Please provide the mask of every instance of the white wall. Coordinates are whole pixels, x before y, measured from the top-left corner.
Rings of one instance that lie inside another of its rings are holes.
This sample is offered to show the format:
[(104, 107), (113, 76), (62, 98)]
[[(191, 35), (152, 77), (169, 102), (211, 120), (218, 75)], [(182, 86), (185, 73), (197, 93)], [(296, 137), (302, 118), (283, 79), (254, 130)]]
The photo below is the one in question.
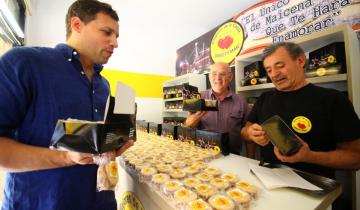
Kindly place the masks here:
[[(180, 1), (170, 0), (154, 0), (150, 1), (140, 0), (103, 0), (110, 3), (118, 13), (120, 20), (119, 48), (115, 52), (105, 67), (116, 70), (149, 74), (154, 74), (171, 76), (175, 76), (176, 49), (195, 39), (235, 15), (239, 12), (258, 2), (258, 0), (240, 1), (196, 0), (184, 0)], [(65, 42), (65, 16), (67, 9), (74, 0), (30, 0), (32, 13), (33, 15), (26, 18), (26, 25), (25, 32), (26, 40), (26, 45), (35, 46), (45, 46), (52, 47), (61, 42)], [(139, 111), (139, 116), (143, 119), (156, 122), (161, 122), (161, 116), (162, 108), (161, 99), (138, 99)], [(148, 109), (142, 110), (143, 107), (151, 107), (151, 111)]]
[[(119, 47), (115, 52), (106, 67), (111, 69), (149, 74), (154, 74), (174, 76), (175, 72), (176, 49), (195, 38), (188, 32), (197, 33), (200, 35), (208, 30), (207, 28), (202, 28), (186, 23), (182, 25), (177, 24), (177, 30), (166, 30), (168, 24), (173, 24), (166, 21), (166, 17), (162, 17), (157, 14), (153, 14), (150, 7), (148, 13), (140, 15), (148, 18), (137, 18), (138, 5), (133, 8), (127, 4), (128, 1), (124, 0), (114, 1), (109, 1), (120, 16), (120, 26)], [(74, 0), (37, 0), (31, 2), (33, 16), (27, 17), (26, 24), (26, 44), (33, 46), (47, 46), (52, 47), (61, 42), (65, 42), (65, 15), (69, 6)], [(137, 98), (138, 106), (138, 119), (143, 119), (149, 121), (160, 123), (162, 122), (162, 99), (144, 98)], [(128, 8), (126, 11), (122, 8)], [(123, 7), (120, 5), (127, 5)]]
[[(176, 30), (171, 30), (174, 28), (171, 18), (170, 20), (158, 13), (154, 14), (150, 7), (144, 9), (145, 6), (141, 4), (134, 4), (128, 5), (128, 0), (113, 0), (107, 2), (111, 3), (114, 9), (118, 12), (120, 20), (120, 26), (119, 47), (115, 52), (106, 67), (113, 69), (132, 72), (155, 74), (175, 76), (175, 69), (176, 49), (187, 43), (211, 29), (207, 28), (202, 28), (196, 25), (192, 25), (191, 22), (176, 23)], [(69, 6), (74, 0), (36, 0), (31, 4), (32, 8), (33, 16), (27, 17), (26, 24), (26, 44), (34, 46), (45, 46), (54, 47), (57, 43), (65, 41), (65, 15)], [(192, 35), (197, 33), (197, 37)]]

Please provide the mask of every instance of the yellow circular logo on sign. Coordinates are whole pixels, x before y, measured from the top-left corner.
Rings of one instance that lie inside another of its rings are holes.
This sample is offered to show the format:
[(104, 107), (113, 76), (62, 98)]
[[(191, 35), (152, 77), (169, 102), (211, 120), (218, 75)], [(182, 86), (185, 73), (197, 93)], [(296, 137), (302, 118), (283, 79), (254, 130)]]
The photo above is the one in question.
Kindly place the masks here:
[(144, 206), (134, 193), (130, 191), (126, 191), (122, 196), (119, 203), (119, 207), (118, 210), (144, 210)]
[(292, 121), (292, 127), (296, 132), (301, 133), (307, 133), (311, 130), (312, 126), (311, 121), (307, 118), (303, 116), (297, 116), (299, 117), (295, 117)]
[(238, 54), (241, 50), (243, 45), (244, 39), (244, 31), (241, 25), (237, 22), (232, 22), (232, 21), (224, 24), (217, 30), (212, 39), (211, 44), (210, 50), (211, 54), (211, 57), (214, 62), (221, 62), (230, 63)]

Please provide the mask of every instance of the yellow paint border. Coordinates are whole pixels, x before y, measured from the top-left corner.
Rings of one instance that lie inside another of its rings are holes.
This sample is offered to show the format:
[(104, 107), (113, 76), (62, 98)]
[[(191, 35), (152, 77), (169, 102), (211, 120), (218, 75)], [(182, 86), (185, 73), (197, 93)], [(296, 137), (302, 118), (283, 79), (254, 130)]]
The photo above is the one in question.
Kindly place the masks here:
[(116, 83), (119, 81), (123, 82), (136, 90), (136, 97), (147, 98), (162, 98), (162, 84), (166, 81), (175, 77), (171, 76), (167, 76), (151, 74), (146, 74), (122, 71), (110, 69), (105, 69), (100, 73), (109, 81), (111, 90), (111, 95), (115, 95)]

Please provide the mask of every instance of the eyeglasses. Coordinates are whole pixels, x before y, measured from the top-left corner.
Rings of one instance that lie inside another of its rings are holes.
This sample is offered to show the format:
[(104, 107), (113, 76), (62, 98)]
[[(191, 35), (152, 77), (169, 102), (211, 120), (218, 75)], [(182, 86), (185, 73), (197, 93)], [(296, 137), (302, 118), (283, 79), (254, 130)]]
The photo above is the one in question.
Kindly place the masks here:
[(225, 72), (219, 72), (221, 73), (216, 72), (212, 72), (209, 74), (213, 77), (219, 76), (219, 77), (223, 78), (227, 76), (229, 74)]

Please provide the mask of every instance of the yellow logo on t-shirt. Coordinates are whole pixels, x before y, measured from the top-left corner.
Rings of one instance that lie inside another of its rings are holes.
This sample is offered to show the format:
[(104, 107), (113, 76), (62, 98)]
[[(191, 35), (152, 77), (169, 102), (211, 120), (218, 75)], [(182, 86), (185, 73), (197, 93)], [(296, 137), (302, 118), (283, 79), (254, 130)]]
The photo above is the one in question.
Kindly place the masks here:
[(299, 117), (295, 117), (292, 121), (292, 127), (296, 132), (301, 133), (307, 133), (311, 130), (312, 126), (311, 121), (307, 118), (304, 116), (297, 116)]

